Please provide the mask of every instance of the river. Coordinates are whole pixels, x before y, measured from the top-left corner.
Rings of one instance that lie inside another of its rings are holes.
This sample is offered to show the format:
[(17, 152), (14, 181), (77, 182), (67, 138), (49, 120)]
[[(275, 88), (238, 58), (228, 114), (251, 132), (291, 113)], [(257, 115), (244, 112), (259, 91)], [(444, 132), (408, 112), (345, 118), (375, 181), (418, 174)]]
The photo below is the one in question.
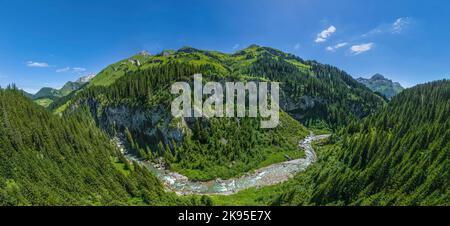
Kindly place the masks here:
[(154, 173), (163, 183), (167, 190), (173, 191), (179, 195), (189, 195), (193, 194), (200, 195), (230, 195), (249, 188), (267, 186), (281, 183), (291, 178), (296, 174), (304, 170), (318, 159), (312, 146), (312, 142), (322, 140), (327, 138), (331, 135), (314, 135), (312, 134), (299, 142), (300, 147), (305, 151), (306, 158), (298, 159), (275, 164), (250, 172), (241, 177), (224, 180), (218, 179), (204, 182), (192, 181), (179, 173), (173, 172), (151, 162), (141, 160), (127, 152), (124, 143), (123, 138), (115, 138), (116, 144), (128, 160), (135, 161), (144, 166)]

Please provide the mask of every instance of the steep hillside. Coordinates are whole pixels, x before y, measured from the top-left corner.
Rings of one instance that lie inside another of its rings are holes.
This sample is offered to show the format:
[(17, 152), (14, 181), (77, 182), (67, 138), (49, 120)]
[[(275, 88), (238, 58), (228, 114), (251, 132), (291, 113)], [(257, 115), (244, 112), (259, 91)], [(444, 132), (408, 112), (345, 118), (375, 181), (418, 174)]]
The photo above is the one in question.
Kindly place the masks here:
[(33, 94), (27, 92), (23, 90), (20, 90), (21, 93), (28, 98), (32, 99), (33, 98)]
[[(298, 146), (298, 141), (308, 134), (305, 128), (286, 114), (282, 113), (280, 117), (281, 125), (274, 129), (260, 129), (260, 119), (250, 118), (236, 118), (196, 119), (192, 118), (178, 119), (172, 117), (170, 110), (172, 96), (169, 91), (171, 84), (177, 81), (191, 81), (194, 73), (201, 72), (205, 74), (214, 74), (208, 66), (194, 66), (187, 64), (179, 63), (155, 67), (129, 74), (119, 79), (113, 84), (107, 87), (90, 87), (73, 98), (66, 112), (81, 106), (89, 106), (91, 113), (100, 127), (112, 134), (124, 134), (132, 147), (139, 156), (156, 161), (160, 157), (164, 158), (167, 165), (193, 179), (202, 180), (207, 180), (215, 178), (227, 178), (239, 175), (250, 170), (276, 162), (285, 161), (285, 155), (299, 158), (302, 154)], [(212, 79), (210, 76), (203, 79)]]
[[(154, 56), (144, 52), (108, 67), (95, 77), (83, 91), (52, 106), (55, 112), (61, 113), (82, 106), (88, 106), (98, 125), (111, 134), (119, 133), (125, 134), (134, 151), (141, 156), (155, 161), (162, 157), (170, 168), (186, 175), (193, 179), (206, 180), (216, 178), (227, 178), (239, 175), (256, 168), (285, 160), (284, 156), (301, 157), (298, 141), (309, 133), (296, 119), (310, 126), (323, 127), (338, 127), (353, 119), (363, 117), (382, 108), (384, 100), (354, 80), (347, 74), (333, 67), (303, 60), (292, 55), (270, 48), (253, 45), (248, 48), (231, 55), (218, 52), (200, 50), (189, 47), (182, 48), (177, 51), (165, 51)], [(170, 87), (174, 82), (183, 81), (192, 82), (192, 74), (202, 73), (205, 80), (216, 81), (280, 81), (282, 87), (281, 104), (284, 111), (281, 115), (281, 125), (274, 130), (259, 129), (259, 119), (223, 119), (201, 120), (187, 118), (182, 120), (172, 118), (170, 111), (170, 104), (174, 96), (170, 94)]]
[(287, 191), (275, 203), (289, 205), (439, 205), (448, 205), (450, 200), (450, 81), (444, 80), (421, 85), (404, 91), (393, 99), (385, 111), (359, 122), (354, 122), (343, 131), (340, 135), (330, 142), (331, 146), (323, 150), (319, 162), (304, 174), (298, 175), (293, 182), (285, 187)]
[(37, 93), (33, 95), (33, 99), (37, 99), (46, 98), (52, 99), (60, 97), (59, 91), (56, 89), (48, 87), (43, 87), (45, 88), (41, 88)]
[(358, 78), (357, 81), (363, 84), (373, 91), (376, 92), (380, 93), (389, 99), (390, 99), (405, 89), (397, 82), (394, 82), (390, 80), (379, 74), (376, 74), (369, 79), (362, 78)]
[[(119, 62), (108, 67), (92, 80), (88, 87), (101, 86), (109, 86), (117, 80), (127, 74), (140, 74), (151, 68), (180, 63), (201, 67), (206, 67), (218, 79), (249, 81), (253, 80), (276, 81), (282, 82), (281, 107), (294, 118), (307, 125), (318, 127), (336, 127), (344, 125), (353, 119), (364, 117), (381, 109), (385, 103), (383, 99), (373, 93), (367, 88), (360, 84), (349, 75), (335, 67), (324, 65), (314, 61), (305, 61), (298, 57), (270, 48), (253, 45), (234, 54), (228, 54), (212, 51), (199, 50), (191, 47), (184, 47), (177, 51), (164, 51), (158, 55), (140, 54)], [(64, 104), (59, 104), (56, 108)]]
[(146, 170), (136, 165), (131, 165), (123, 158), (107, 136), (97, 128), (87, 113), (82, 109), (63, 119), (53, 115), (33, 103), (16, 90), (0, 90), (0, 205), (122, 205), (145, 204), (158, 205), (179, 203), (173, 195), (166, 194), (160, 182)]

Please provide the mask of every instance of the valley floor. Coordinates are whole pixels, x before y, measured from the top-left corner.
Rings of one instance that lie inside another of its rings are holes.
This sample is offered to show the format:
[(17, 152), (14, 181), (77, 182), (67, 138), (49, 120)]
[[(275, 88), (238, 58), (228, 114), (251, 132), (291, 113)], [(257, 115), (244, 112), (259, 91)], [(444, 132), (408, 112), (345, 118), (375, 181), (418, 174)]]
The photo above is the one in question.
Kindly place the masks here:
[[(126, 151), (124, 143), (121, 139), (116, 139), (117, 145), (124, 153), (127, 158), (131, 161), (135, 161), (145, 166), (151, 171), (155, 173), (169, 191), (175, 192), (179, 195), (231, 195), (236, 194), (241, 191), (244, 193), (252, 192), (255, 188), (262, 188), (268, 186), (279, 184), (288, 180), (298, 173), (305, 170), (318, 159), (312, 145), (313, 142), (323, 140), (329, 137), (329, 135), (315, 135), (311, 134), (299, 143), (300, 147), (305, 151), (306, 158), (293, 160), (274, 164), (248, 173), (242, 177), (225, 180), (218, 179), (204, 182), (190, 180), (186, 177), (178, 173), (166, 169), (165, 168), (147, 161), (143, 161), (131, 155)], [(271, 189), (270, 187), (264, 190)], [(245, 191), (243, 191), (249, 189), (251, 190)]]

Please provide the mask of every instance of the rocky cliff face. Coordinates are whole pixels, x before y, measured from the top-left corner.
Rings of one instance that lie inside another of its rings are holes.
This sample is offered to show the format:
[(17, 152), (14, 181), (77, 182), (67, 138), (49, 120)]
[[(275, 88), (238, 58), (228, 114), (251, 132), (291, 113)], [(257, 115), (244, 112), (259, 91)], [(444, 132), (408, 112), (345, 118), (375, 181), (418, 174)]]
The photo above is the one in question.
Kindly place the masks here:
[(280, 108), (291, 115), (293, 117), (298, 120), (302, 120), (303, 119), (305, 115), (304, 113), (311, 109), (312, 109), (318, 105), (325, 104), (326, 102), (325, 100), (319, 97), (317, 97), (303, 96), (298, 99), (294, 99), (283, 93), (282, 92), (280, 99)]
[(96, 75), (94, 74), (91, 74), (84, 76), (80, 78), (75, 82), (80, 83), (82, 84), (90, 82)]
[[(349, 75), (337, 68), (312, 61), (305, 61), (292, 55), (270, 48), (253, 45), (233, 55), (212, 51), (205, 51), (189, 47), (185, 47), (177, 51), (164, 51), (160, 54), (152, 55), (144, 52), (118, 62), (107, 67), (86, 86), (86, 90), (91, 89), (92, 93), (86, 92), (82, 98), (86, 101), (99, 125), (107, 130), (114, 128), (127, 128), (133, 131), (144, 140), (152, 139), (169, 144), (171, 140), (180, 141), (194, 130), (196, 139), (201, 136), (197, 133), (198, 129), (192, 126), (199, 120), (185, 119), (178, 121), (170, 116), (170, 84), (178, 80), (191, 81), (191, 75), (199, 72), (211, 76), (211, 80), (218, 81), (222, 83), (226, 81), (276, 81), (281, 83), (280, 98), (280, 106), (282, 110), (302, 123), (312, 126), (316, 125), (334, 127), (345, 124), (352, 118), (361, 118), (382, 107), (384, 100), (357, 82)], [(165, 105), (155, 109), (149, 109), (143, 106), (149, 103), (153, 106)], [(94, 98), (98, 100), (87, 100), (83, 98)]]
[(89, 106), (91, 114), (96, 121), (99, 127), (110, 133), (114, 133), (115, 128), (121, 130), (125, 128), (136, 134), (140, 134), (143, 139), (157, 142), (162, 140), (165, 145), (171, 145), (171, 141), (181, 142), (185, 136), (191, 133), (191, 131), (185, 119), (181, 119), (173, 118), (169, 111), (165, 110), (161, 107), (156, 109), (135, 108), (124, 105), (116, 106), (104, 106), (97, 100), (90, 99), (81, 101), (72, 105), (70, 110), (72, 111), (76, 110), (79, 106)]

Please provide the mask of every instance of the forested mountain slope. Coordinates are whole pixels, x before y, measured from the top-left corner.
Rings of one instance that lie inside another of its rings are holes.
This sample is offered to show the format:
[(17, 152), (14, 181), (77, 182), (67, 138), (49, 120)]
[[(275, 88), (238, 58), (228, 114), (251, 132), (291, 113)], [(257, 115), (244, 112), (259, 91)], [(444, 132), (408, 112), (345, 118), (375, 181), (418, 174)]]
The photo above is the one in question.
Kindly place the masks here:
[[(281, 82), (282, 87), (281, 102), (283, 110), (301, 122), (308, 125), (338, 127), (347, 124), (352, 119), (364, 117), (381, 109), (385, 102), (381, 97), (376, 95), (345, 72), (335, 67), (318, 63), (314, 61), (306, 61), (296, 56), (271, 48), (252, 45), (231, 55), (214, 51), (201, 50), (190, 47), (185, 47), (175, 51), (164, 51), (160, 54), (152, 55), (145, 53), (141, 53), (129, 58), (111, 65), (106, 68), (90, 82), (89, 87), (108, 86), (114, 83), (120, 78), (130, 74), (137, 75), (142, 74), (152, 68), (177, 64), (186, 64), (199, 67), (208, 68), (208, 75), (218, 79), (246, 81), (252, 80), (275, 81)], [(53, 106), (53, 110), (60, 107), (65, 103), (60, 103)]]
[(299, 174), (294, 182), (286, 186), (287, 191), (274, 203), (292, 205), (445, 205), (449, 205), (450, 201), (450, 81), (444, 80), (421, 85), (404, 91), (393, 99), (385, 110), (360, 122), (355, 122), (350, 125), (332, 141), (332, 146), (322, 152), (319, 162), (304, 174)]
[(161, 156), (171, 168), (197, 180), (207, 180), (215, 178), (229, 178), (272, 163), (284, 161), (287, 155), (293, 158), (297, 158), (303, 155), (298, 146), (298, 141), (308, 134), (307, 130), (299, 123), (286, 114), (282, 112), (280, 116), (281, 123), (276, 129), (260, 129), (260, 118), (223, 118), (201, 119), (190, 118), (176, 119), (171, 116), (170, 105), (173, 98), (169, 91), (172, 83), (179, 81), (186, 81), (191, 82), (193, 73), (200, 73), (212, 75), (203, 77), (210, 80), (217, 78), (209, 66), (196, 66), (184, 63), (172, 63), (129, 74), (120, 78), (114, 83), (109, 86), (100, 86), (90, 87), (82, 92), (72, 99), (72, 103), (66, 113), (81, 106), (88, 106), (99, 127), (112, 134), (122, 134), (126, 137), (130, 147), (139, 155), (150, 160), (158, 160)]
[[(83, 106), (88, 106), (98, 125), (111, 134), (119, 133), (125, 134), (132, 149), (142, 157), (155, 160), (162, 156), (171, 168), (193, 179), (206, 180), (216, 178), (227, 178), (236, 176), (253, 169), (284, 160), (284, 156), (299, 157), (298, 141), (309, 133), (296, 119), (306, 124), (321, 127), (338, 127), (353, 119), (360, 118), (378, 110), (385, 104), (384, 100), (342, 71), (336, 68), (311, 61), (305, 61), (292, 55), (270, 48), (253, 46), (233, 54), (228, 54), (185, 47), (177, 51), (165, 51), (157, 55), (142, 53), (108, 67), (92, 80), (86, 88), (64, 102), (55, 103), (52, 107), (57, 113)], [(174, 96), (170, 94), (170, 87), (175, 82), (183, 81), (192, 82), (192, 76), (197, 73), (202, 73), (205, 81), (280, 81), (282, 87), (281, 98), (282, 112), (280, 126), (273, 130), (260, 129), (258, 125), (260, 120), (247, 118), (241, 119), (173, 119), (170, 113), (170, 104)]]
[(131, 165), (123, 158), (107, 136), (97, 128), (87, 112), (81, 108), (69, 116), (62, 118), (55, 116), (32, 102), (15, 89), (0, 90), (0, 205), (123, 205), (144, 204), (159, 205), (180, 203), (174, 195), (166, 194), (160, 182), (146, 170), (136, 165)]

